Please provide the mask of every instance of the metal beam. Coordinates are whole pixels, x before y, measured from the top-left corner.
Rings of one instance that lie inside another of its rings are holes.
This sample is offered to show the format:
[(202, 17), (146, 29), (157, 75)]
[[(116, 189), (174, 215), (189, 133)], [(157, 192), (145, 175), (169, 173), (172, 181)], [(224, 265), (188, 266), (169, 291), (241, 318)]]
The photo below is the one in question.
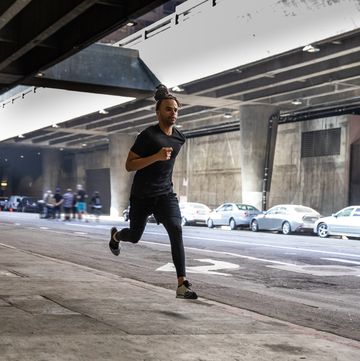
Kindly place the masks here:
[(137, 50), (116, 47), (98, 44), (94, 44), (65, 60), (38, 74), (38, 76), (31, 79), (26, 82), (27, 85), (58, 88), (71, 90), (137, 97), (146, 97), (152, 95), (155, 88), (160, 82), (141, 60)]

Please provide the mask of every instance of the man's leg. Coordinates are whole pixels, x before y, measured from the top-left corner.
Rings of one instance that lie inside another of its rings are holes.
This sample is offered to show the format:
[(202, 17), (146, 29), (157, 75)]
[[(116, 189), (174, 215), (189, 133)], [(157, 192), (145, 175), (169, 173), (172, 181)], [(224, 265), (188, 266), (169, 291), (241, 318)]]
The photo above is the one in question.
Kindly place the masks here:
[(120, 247), (119, 245), (120, 241), (126, 242), (137, 243), (140, 239), (144, 231), (147, 221), (148, 216), (153, 212), (152, 210), (154, 201), (150, 198), (151, 199), (130, 199), (130, 212), (129, 216), (130, 220), (130, 228), (124, 228), (118, 231), (116, 227), (112, 227), (110, 232), (111, 234), (110, 238), (109, 247), (112, 253), (116, 256), (120, 254)]
[(168, 195), (159, 197), (159, 201), (156, 206), (154, 215), (164, 226), (168, 233), (171, 245), (172, 258), (177, 274), (178, 286), (176, 294), (176, 298), (197, 299), (197, 294), (193, 291), (192, 291), (190, 282), (186, 278), (185, 255), (182, 234), (181, 219), (181, 215), (176, 195), (172, 193)]

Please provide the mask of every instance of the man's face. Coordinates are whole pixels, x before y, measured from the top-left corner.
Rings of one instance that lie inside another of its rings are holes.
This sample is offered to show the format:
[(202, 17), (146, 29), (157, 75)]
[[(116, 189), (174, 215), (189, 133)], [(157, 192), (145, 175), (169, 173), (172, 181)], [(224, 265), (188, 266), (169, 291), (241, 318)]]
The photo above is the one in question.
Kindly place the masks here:
[(159, 109), (156, 111), (159, 122), (166, 126), (171, 126), (175, 124), (177, 119), (178, 110), (178, 106), (175, 100), (171, 99), (166, 99), (161, 102)]

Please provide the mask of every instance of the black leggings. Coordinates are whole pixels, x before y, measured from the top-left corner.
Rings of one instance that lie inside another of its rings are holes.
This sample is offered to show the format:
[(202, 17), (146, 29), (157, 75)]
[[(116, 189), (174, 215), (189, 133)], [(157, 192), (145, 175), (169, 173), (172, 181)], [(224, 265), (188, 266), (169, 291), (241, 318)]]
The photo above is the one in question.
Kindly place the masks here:
[(185, 254), (182, 236), (181, 215), (177, 198), (175, 193), (169, 193), (169, 194), (141, 199), (134, 197), (130, 197), (130, 211), (129, 215), (130, 221), (130, 228), (123, 228), (117, 235), (116, 239), (127, 242), (138, 243), (143, 233), (149, 216), (153, 214), (157, 221), (158, 222), (163, 224), (170, 238), (172, 257), (173, 261), (178, 277), (186, 277), (185, 262)]

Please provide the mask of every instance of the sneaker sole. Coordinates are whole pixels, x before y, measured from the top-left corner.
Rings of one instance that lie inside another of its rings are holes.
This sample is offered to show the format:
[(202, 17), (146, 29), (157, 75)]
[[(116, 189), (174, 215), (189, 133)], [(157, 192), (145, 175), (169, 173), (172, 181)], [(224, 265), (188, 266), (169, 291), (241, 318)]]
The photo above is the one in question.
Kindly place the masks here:
[(109, 248), (113, 255), (114, 254), (115, 256), (119, 256), (120, 252), (120, 245), (119, 248), (112, 248), (111, 245), (110, 245), (113, 240), (113, 235), (117, 232), (117, 228), (116, 227), (112, 227), (110, 233), (111, 233), (111, 237), (109, 243)]

